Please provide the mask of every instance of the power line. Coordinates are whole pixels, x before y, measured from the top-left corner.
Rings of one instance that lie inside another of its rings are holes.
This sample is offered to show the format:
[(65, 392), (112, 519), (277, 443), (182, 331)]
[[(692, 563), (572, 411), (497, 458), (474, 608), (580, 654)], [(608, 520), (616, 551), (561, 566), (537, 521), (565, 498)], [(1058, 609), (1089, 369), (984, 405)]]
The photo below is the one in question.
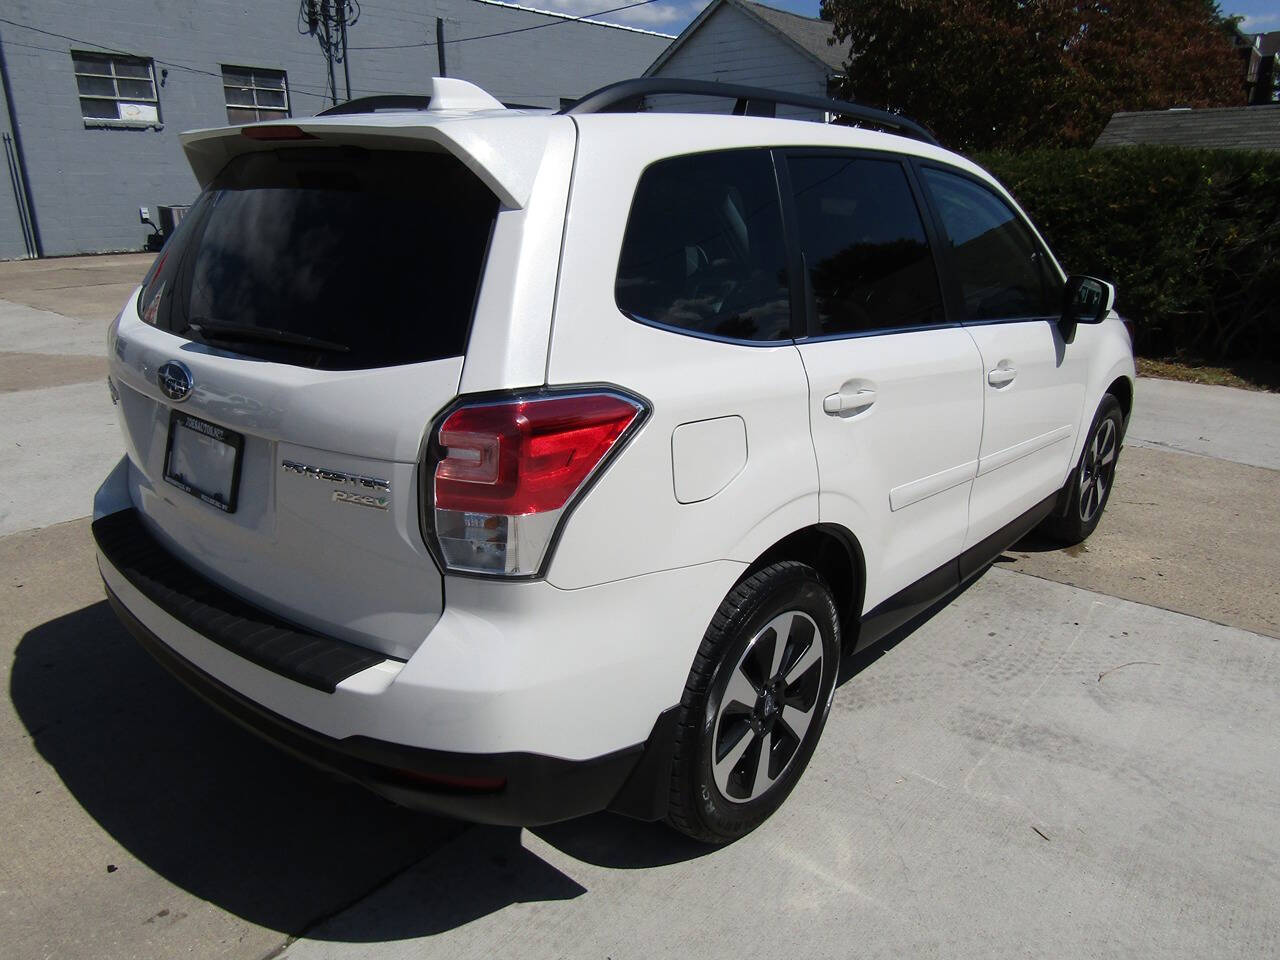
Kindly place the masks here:
[[(0, 22), (13, 26), (80, 45), (97, 48), (102, 51), (129, 57), (141, 57), (141, 55), (102, 44), (97, 42), (58, 33), (0, 17)], [(221, 79), (221, 74), (177, 62), (164, 60), (157, 58), (150, 58), (152, 62), (177, 69)], [(21, 44), (16, 41), (7, 41), (13, 44), (60, 53), (64, 51), (27, 44)]]
[[(656, 2), (658, 0), (638, 0), (631, 3), (579, 17), (566, 17), (549, 22), (487, 34), (445, 40), (446, 44), (493, 38), (569, 23), (579, 22), (595, 17)], [(93, 41), (39, 28), (0, 16), (1, 23), (106, 52), (131, 57), (142, 57), (139, 54)], [(222, 74), (184, 63), (151, 57), (152, 62), (163, 66), (213, 78), (223, 82)], [(308, 89), (309, 85), (289, 82), (289, 92), (324, 100), (330, 99), (329, 87)], [(375, 47), (350, 47), (351, 50), (401, 49), (436, 46), (435, 41), (421, 43)], [(58, 53), (67, 51), (7, 40), (8, 44)], [(404, 91), (362, 88), (356, 92), (371, 94), (396, 94)], [(542, 96), (527, 91), (521, 96)]]
[[(308, 84), (299, 84), (289, 80), (288, 89), (291, 95), (295, 93), (306, 96), (329, 100), (329, 92), (311, 92), (320, 89)], [(10, 40), (4, 42), (5, 47), (18, 47), (65, 55), (67, 50)], [(166, 61), (153, 59), (153, 62), (189, 72), (212, 77), (222, 81), (223, 77), (219, 74)], [(94, 47), (107, 52), (122, 53), (89, 41), (77, 40), (73, 42), (86, 46)], [(369, 93), (394, 93), (395, 91), (373, 90)]]
[[(0, 22), (70, 42), (81, 46), (92, 47), (98, 50), (123, 56), (136, 57), (141, 55), (92, 41), (61, 34), (24, 24), (0, 17)], [(156, 58), (143, 58), (151, 59), (153, 63), (191, 73), (210, 77), (223, 81), (222, 74), (183, 63)], [(327, 87), (320, 92), (311, 92), (322, 89), (306, 84), (297, 84), (291, 81), (289, 85), (290, 92), (326, 100), (330, 99)], [(15, 46), (55, 53), (64, 54), (68, 51), (8, 39), (5, 46)], [(395, 93), (399, 91), (372, 90), (368, 93)]]
[[(565, 24), (588, 21), (593, 18), (647, 5), (659, 0), (635, 0), (630, 3), (575, 17), (550, 13), (541, 15), (557, 17), (548, 22), (484, 34), (444, 40), (445, 45), (501, 37)], [(0, 16), (0, 22), (73, 43), (96, 47), (107, 52), (128, 56), (136, 56), (136, 54), (98, 43), (47, 30)], [(436, 40), (415, 43), (377, 46), (350, 46), (350, 50), (372, 51), (376, 50), (421, 48), (437, 46)], [(154, 62), (175, 68), (216, 77), (221, 75), (185, 64), (153, 58)]]
[[(571, 23), (589, 21), (593, 18), (658, 2), (658, 0), (638, 0), (627, 4), (575, 17), (552, 13), (541, 14), (559, 18), (548, 22), (486, 34), (448, 39), (444, 40), (445, 45), (505, 36)], [(435, 40), (415, 43), (374, 46), (350, 46), (350, 50), (370, 51), (434, 47), (438, 45)]]
[[(290, 95), (297, 94), (324, 100), (331, 99), (327, 86), (322, 88), (307, 84), (299, 84), (291, 80), (287, 84)], [(501, 91), (489, 90), (491, 94), (497, 97), (560, 97), (560, 92), (542, 92), (522, 91), (518, 93), (505, 93)], [(4, 42), (5, 47), (18, 47), (65, 55), (67, 50), (10, 40)], [(369, 88), (356, 88), (355, 92), (361, 94), (401, 94), (403, 90), (394, 91)], [(192, 72), (219, 78), (220, 75), (194, 68), (185, 68)], [(106, 50), (110, 49), (88, 41), (76, 40), (77, 43)], [(157, 60), (157, 63), (169, 63)]]

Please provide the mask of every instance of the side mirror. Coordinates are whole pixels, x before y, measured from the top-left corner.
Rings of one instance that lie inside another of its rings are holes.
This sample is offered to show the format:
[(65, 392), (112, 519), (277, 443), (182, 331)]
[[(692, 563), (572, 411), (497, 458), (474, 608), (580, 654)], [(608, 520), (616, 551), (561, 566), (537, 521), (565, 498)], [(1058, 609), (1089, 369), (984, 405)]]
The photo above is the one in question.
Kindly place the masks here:
[(1069, 343), (1073, 341), (1078, 324), (1096, 324), (1102, 322), (1114, 306), (1115, 298), (1115, 287), (1107, 282), (1090, 276), (1074, 275), (1067, 279), (1063, 295), (1063, 312), (1059, 324), (1064, 340)]

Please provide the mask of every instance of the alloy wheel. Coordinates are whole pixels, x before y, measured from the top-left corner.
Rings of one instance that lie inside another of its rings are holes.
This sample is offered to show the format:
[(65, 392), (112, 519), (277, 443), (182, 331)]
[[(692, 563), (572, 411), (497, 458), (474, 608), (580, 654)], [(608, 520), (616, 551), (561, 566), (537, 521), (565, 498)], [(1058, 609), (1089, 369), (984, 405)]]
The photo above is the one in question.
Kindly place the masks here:
[(1087, 525), (1100, 510), (1113, 481), (1118, 447), (1118, 438), (1114, 420), (1108, 416), (1099, 423), (1082, 458), (1079, 473), (1079, 511), (1081, 520)]
[(819, 712), (823, 670), (823, 642), (815, 622), (807, 613), (792, 610), (779, 614), (755, 634), (734, 666), (720, 700), (714, 722), (712, 746), (712, 772), (717, 789), (729, 802), (744, 803), (760, 798), (785, 773)]

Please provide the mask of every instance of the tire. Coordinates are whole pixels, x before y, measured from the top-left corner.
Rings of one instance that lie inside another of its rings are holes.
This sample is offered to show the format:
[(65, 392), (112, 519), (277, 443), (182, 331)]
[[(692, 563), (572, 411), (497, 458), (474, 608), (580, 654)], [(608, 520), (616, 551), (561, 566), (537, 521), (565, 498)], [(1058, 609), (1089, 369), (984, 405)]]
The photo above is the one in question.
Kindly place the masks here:
[(735, 840), (757, 827), (783, 803), (807, 766), (829, 713), (839, 667), (840, 629), (837, 608), (829, 587), (814, 569), (800, 562), (786, 561), (767, 566), (738, 583), (722, 602), (704, 636), (683, 693), (675, 741), (668, 821), (678, 831), (704, 842), (720, 844)]
[(1065, 545), (1079, 544), (1090, 536), (1100, 521), (1113, 487), (1115, 471), (1123, 440), (1124, 422), (1120, 404), (1112, 394), (1105, 394), (1091, 426), (1079, 461), (1073, 470), (1069, 483), (1065, 515), (1052, 515), (1041, 524), (1040, 531), (1048, 537)]

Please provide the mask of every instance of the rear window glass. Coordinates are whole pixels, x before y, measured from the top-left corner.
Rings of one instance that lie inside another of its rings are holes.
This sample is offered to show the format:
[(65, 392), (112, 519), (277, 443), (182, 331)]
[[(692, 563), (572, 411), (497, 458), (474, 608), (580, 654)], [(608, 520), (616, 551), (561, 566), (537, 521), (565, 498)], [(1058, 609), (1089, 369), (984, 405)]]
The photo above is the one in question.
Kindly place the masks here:
[(675, 327), (692, 333), (753, 341), (791, 339), (790, 296), (777, 187), (769, 152), (754, 150), (698, 154), (659, 161), (643, 172), (634, 197), (621, 252), (615, 287), (616, 305), (633, 319)]
[(437, 153), (295, 147), (243, 155), (232, 160), (205, 190), (161, 254), (145, 282), (139, 305), (144, 320), (178, 335), (259, 358), (326, 369), (357, 369), (419, 362), (464, 354), (478, 285), (498, 204), (496, 197), (455, 157)]

